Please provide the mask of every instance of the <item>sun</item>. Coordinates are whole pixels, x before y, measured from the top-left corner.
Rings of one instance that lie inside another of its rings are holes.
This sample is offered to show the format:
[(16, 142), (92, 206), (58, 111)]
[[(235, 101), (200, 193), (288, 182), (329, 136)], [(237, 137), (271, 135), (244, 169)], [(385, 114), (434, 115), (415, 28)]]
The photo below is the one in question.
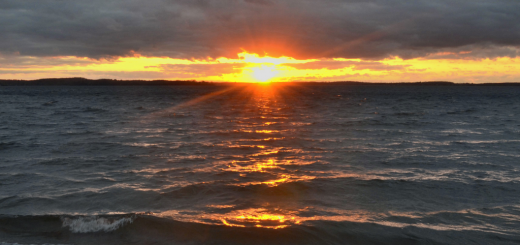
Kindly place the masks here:
[(250, 74), (253, 80), (264, 83), (269, 81), (274, 78), (278, 75), (280, 74), (280, 72), (274, 64), (265, 63), (263, 64), (255, 64), (255, 65), (248, 68), (247, 69), (251, 72)]
[(297, 69), (290, 66), (290, 64), (299, 64), (317, 61), (312, 59), (306, 60), (298, 60), (291, 57), (282, 56), (280, 57), (270, 57), (267, 53), (261, 56), (255, 53), (249, 53), (245, 51), (237, 54), (238, 59), (231, 59), (222, 57), (215, 60), (220, 64), (233, 64), (237, 65), (234, 73), (228, 73), (222, 74), (217, 77), (208, 77), (212, 79), (224, 81), (229, 81), (253, 83), (259, 83), (268, 84), (272, 82), (283, 82), (288, 80), (293, 77), (300, 77), (303, 75)]

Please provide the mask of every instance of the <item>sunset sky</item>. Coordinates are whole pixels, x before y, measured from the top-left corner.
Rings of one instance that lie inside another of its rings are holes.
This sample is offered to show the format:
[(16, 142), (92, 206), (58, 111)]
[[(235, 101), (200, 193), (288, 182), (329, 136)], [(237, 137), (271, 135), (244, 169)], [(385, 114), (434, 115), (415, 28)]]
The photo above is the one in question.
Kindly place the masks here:
[(385, 82), (445, 81), (479, 83), (486, 82), (520, 82), (520, 4), (518, 0), (429, 1), (367, 0), (194, 0), (91, 0), (87, 1), (71, 0), (0, 0), (0, 79), (30, 79), (68, 77), (152, 80), (156, 79), (243, 82), (284, 81), (352, 81)]

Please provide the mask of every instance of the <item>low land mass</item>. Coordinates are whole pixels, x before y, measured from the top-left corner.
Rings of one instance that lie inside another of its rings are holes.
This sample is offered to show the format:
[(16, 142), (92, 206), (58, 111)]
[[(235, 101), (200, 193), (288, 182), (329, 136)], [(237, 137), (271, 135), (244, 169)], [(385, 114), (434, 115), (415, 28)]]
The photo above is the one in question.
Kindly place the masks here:
[[(73, 77), (75, 78), (49, 78), (33, 80), (4, 80), (0, 79), (0, 86), (207, 86), (232, 85), (236, 83), (214, 82), (187, 80), (154, 80), (150, 81), (144, 80), (127, 80), (105, 79), (99, 79), (95, 80), (91, 79), (81, 78)], [(386, 83), (376, 82), (342, 81), (326, 82), (296, 82), (283, 83), (289, 85), (323, 86), (326, 85), (344, 85), (371, 86), (380, 85), (389, 86), (462, 86), (460, 85), (469, 86), (520, 86), (520, 83), (481, 83), (477, 84), (467, 83), (457, 83), (446, 81), (433, 81), (411, 82)]]

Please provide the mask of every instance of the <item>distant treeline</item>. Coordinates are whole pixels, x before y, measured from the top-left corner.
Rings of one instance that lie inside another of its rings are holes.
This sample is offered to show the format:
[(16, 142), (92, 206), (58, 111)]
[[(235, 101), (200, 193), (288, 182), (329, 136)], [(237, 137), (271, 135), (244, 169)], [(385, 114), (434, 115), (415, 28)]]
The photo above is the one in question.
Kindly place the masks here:
[[(212, 82), (189, 80), (154, 80), (150, 81), (144, 80), (127, 80), (105, 79), (92, 80), (90, 79), (74, 77), (75, 78), (52, 78), (33, 80), (0, 80), (0, 86), (205, 86), (232, 85), (236, 83)], [(321, 86), (334, 85), (367, 86), (520, 86), (520, 83), (483, 83), (479, 84), (461, 83), (455, 83), (447, 81), (435, 81), (413, 82), (389, 83), (382, 83), (351, 81), (336, 81), (334, 82), (298, 82), (282, 83), (289, 85)]]
[(141, 80), (127, 80), (105, 79), (100, 79), (94, 80), (83, 78), (78, 78), (50, 78), (34, 80), (0, 80), (0, 85), (3, 86), (160, 86), (183, 85), (210, 86), (218, 85), (218, 83), (190, 80), (155, 80), (151, 81)]
[(321, 86), (326, 85), (334, 85), (367, 86), (520, 86), (520, 83), (481, 83), (477, 84), (469, 83), (457, 83), (446, 81), (434, 81), (412, 82), (401, 82), (393, 83), (371, 82), (347, 81), (337, 81), (333, 82), (291, 82), (292, 84), (312, 86), (313, 85)]

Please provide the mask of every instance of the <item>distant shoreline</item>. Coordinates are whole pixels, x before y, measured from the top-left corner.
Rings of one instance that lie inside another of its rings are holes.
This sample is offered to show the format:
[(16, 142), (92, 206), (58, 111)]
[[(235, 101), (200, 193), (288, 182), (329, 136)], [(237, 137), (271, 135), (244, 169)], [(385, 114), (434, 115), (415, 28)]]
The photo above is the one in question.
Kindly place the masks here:
[[(239, 84), (249, 84), (247, 83), (221, 82), (212, 82), (189, 80), (153, 80), (149, 81), (145, 80), (126, 80), (104, 79), (68, 78), (45, 78), (47, 79), (27, 80), (16, 80), (0, 79), (0, 86), (227, 86)], [(481, 83), (477, 84), (467, 83), (457, 83), (446, 81), (434, 81), (412, 82), (385, 83), (381, 82), (338, 81), (335, 81), (325, 82), (292, 82), (274, 83), (276, 84), (299, 85), (313, 86), (334, 85), (370, 86), (380, 85), (387, 86), (520, 86), (520, 83)]]

